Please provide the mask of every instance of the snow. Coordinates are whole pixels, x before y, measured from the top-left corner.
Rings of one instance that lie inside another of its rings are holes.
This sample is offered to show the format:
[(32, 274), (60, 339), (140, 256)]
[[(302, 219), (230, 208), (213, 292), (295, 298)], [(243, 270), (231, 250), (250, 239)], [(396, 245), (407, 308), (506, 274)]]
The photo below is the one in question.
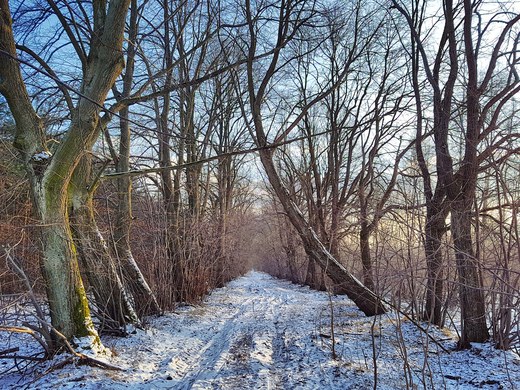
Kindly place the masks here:
[(49, 160), (52, 156), (52, 155), (50, 152), (46, 151), (42, 151), (38, 153), (37, 153), (32, 156), (32, 159), (36, 162), (41, 162)]
[[(455, 352), (456, 338), (452, 335), (430, 327), (429, 332), (448, 352), (443, 351), (412, 323), (394, 314), (366, 318), (345, 296), (332, 296), (280, 280), (259, 272), (254, 271), (213, 292), (202, 305), (182, 307), (175, 313), (151, 319), (146, 330), (138, 330), (128, 338), (103, 338), (104, 343), (115, 355), (105, 361), (124, 369), (119, 373), (85, 366), (76, 367), (71, 365), (44, 373), (61, 360), (35, 365), (23, 375), (11, 371), (0, 378), (0, 388), (71, 389), (78, 387), (86, 389), (372, 389), (376, 377), (378, 389), (428, 388), (441, 389), (520, 389), (520, 357), (512, 352), (498, 351), (489, 344), (475, 344), (471, 350)], [(333, 312), (336, 359), (332, 358), (331, 305)], [(4, 371), (9, 361), (0, 359), (0, 372)], [(0, 350), (5, 349), (7, 340), (1, 339)], [(11, 348), (16, 341), (11, 339)]]

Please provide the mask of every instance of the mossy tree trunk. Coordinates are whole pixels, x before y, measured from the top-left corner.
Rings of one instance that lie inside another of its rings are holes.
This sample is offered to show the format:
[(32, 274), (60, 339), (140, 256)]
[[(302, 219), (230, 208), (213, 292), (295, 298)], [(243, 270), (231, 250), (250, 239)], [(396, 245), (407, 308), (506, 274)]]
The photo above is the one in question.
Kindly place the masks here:
[(67, 219), (67, 183), (69, 175), (65, 172), (70, 164), (64, 164), (64, 160), (68, 154), (65, 149), (55, 158), (51, 159), (46, 147), (43, 123), (33, 108), (20, 71), (16, 53), (10, 13), (7, 0), (0, 0), (0, 48), (4, 53), (0, 54), (0, 91), (7, 101), (16, 123), (15, 145), (22, 155), (30, 181), (34, 210), (41, 223), (42, 260), (41, 265), (42, 273), (45, 280), (52, 325), (58, 331), (68, 338), (74, 337), (92, 336), (99, 342), (97, 334), (93, 326), (83, 284), (80, 276), (76, 252)]
[(47, 295), (53, 327), (68, 338), (74, 337), (94, 336), (95, 342), (100, 343), (91, 320), (87, 298), (79, 271), (77, 254), (66, 216), (66, 194), (60, 193), (57, 197), (54, 185), (61, 187), (62, 183), (54, 177), (53, 180), (42, 180), (46, 183), (36, 190), (33, 186), (33, 194), (39, 201), (35, 202), (35, 207), (39, 212), (43, 227), (42, 232), (43, 257), (41, 266), (46, 285)]
[(53, 155), (47, 149), (43, 124), (32, 106), (18, 65), (8, 0), (0, 0), (0, 77), (0, 93), (5, 96), (16, 123), (15, 145), (22, 155), (31, 184), (34, 208), (41, 222), (42, 244), (42, 269), (46, 284), (52, 325), (67, 338), (91, 336), (99, 343), (97, 333), (92, 324), (88, 303), (79, 270), (77, 253), (71, 234), (68, 211), (68, 190), (73, 173), (82, 156), (91, 149), (98, 135), (99, 113), (108, 92), (123, 69), (122, 46), (126, 15), (130, 0), (113, 0), (108, 5), (103, 1), (93, 1), (94, 27), (88, 58), (82, 56), (83, 76), (80, 98), (71, 113), (71, 125)]

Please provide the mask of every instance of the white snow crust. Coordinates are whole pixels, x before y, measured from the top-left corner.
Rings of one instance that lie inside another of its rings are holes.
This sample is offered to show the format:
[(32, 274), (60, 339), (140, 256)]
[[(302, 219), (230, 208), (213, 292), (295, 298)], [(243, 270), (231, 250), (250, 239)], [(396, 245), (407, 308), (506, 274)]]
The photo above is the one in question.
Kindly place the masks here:
[[(112, 349), (114, 356), (105, 360), (124, 369), (120, 373), (86, 366), (68, 366), (45, 373), (65, 357), (37, 365), (21, 374), (14, 370), (0, 377), (1, 389), (227, 389), (372, 389), (375, 382), (378, 389), (513, 389), (520, 388), (520, 357), (512, 352), (497, 351), (491, 344), (476, 344), (468, 351), (454, 351), (456, 336), (430, 327), (429, 332), (448, 352), (443, 351), (412, 323), (394, 314), (366, 318), (346, 296), (332, 296), (280, 280), (259, 272), (253, 271), (213, 292), (202, 305), (182, 307), (175, 313), (151, 319), (146, 330), (138, 330), (128, 338), (103, 338), (104, 345)], [(331, 322), (334, 328), (336, 359), (332, 357), (332, 343)], [(1, 373), (11, 361), (0, 359)], [(0, 350), (7, 348), (7, 339), (0, 340)], [(17, 341), (10, 338), (9, 347)], [(334, 317), (331, 321), (331, 301)]]

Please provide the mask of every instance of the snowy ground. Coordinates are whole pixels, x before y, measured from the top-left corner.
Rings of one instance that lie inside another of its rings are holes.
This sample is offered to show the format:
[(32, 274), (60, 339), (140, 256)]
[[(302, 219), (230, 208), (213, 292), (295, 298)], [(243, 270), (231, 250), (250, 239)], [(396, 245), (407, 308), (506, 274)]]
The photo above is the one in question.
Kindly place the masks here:
[[(520, 357), (510, 352), (497, 351), (487, 344), (477, 344), (469, 351), (445, 352), (412, 324), (391, 314), (372, 318), (365, 318), (346, 297), (332, 297), (333, 319), (328, 295), (276, 279), (260, 272), (252, 272), (221, 289), (214, 291), (201, 306), (181, 308), (177, 313), (153, 319), (146, 330), (139, 330), (129, 338), (106, 338), (102, 341), (117, 354), (109, 362), (125, 370), (118, 373), (85, 366), (75, 367), (70, 365), (45, 373), (56, 361), (34, 366), (22, 376), (15, 372), (4, 374), (11, 361), (0, 360), (0, 388), (69, 389), (76, 388), (95, 389), (373, 389), (375, 380), (378, 389), (432, 388), (437, 389), (520, 389)], [(446, 349), (453, 349), (456, 340), (448, 333), (431, 330), (431, 334)], [(336, 360), (332, 358), (331, 322), (334, 328)], [(0, 350), (6, 349), (7, 342), (4, 338), (0, 343)]]

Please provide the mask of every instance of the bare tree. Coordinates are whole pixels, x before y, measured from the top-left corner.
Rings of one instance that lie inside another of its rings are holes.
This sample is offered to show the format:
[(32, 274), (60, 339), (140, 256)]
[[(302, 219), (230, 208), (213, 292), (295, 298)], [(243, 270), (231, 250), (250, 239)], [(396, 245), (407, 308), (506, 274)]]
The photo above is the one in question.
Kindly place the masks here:
[[(257, 20), (261, 19), (256, 12), (262, 12), (262, 9), (253, 9), (250, 1), (246, 1), (244, 10), (249, 30), (249, 42), (247, 67), (249, 107), (252, 119), (252, 127), (257, 145), (264, 148), (270, 144), (264, 126), (262, 110), (268, 88), (273, 78), (279, 69), (282, 49), (293, 38), (300, 27), (305, 24), (310, 23), (314, 14), (314, 4), (296, 1), (283, 1), (277, 6), (267, 9), (274, 9), (279, 14), (270, 16), (275, 18), (276, 24), (270, 27), (276, 29), (277, 33), (275, 48), (266, 68), (259, 77), (258, 69), (254, 69), (253, 63), (256, 53), (257, 45), (259, 45)], [(319, 265), (335, 283), (342, 287), (349, 296), (366, 315), (382, 314), (386, 310), (379, 298), (369, 289), (364, 286), (334, 258), (321, 242), (316, 234), (292, 199), (287, 189), (282, 182), (273, 160), (274, 154), (273, 149), (265, 148), (259, 151), (260, 158), (270, 183), (289, 219), (297, 231), (309, 257)], [(337, 85), (332, 85), (312, 99), (301, 111), (294, 120), (287, 125), (286, 129), (278, 134), (274, 141), (276, 143), (286, 138), (302, 119), (305, 112), (317, 102), (328, 96)], [(351, 52), (352, 56), (358, 55), (361, 46), (369, 42), (373, 35), (369, 35), (364, 42), (353, 42), (356, 49)], [(354, 14), (354, 26), (359, 28), (362, 18), (359, 12)], [(338, 79), (344, 78), (344, 73)]]
[[(128, 176), (121, 176), (117, 181), (118, 200), (114, 236), (116, 255), (121, 266), (124, 282), (128, 286), (135, 304), (136, 311), (141, 315), (158, 314), (161, 310), (154, 295), (136, 262), (132, 253), (130, 241), (132, 214), (132, 179)], [(126, 65), (122, 80), (122, 91), (118, 90), (115, 84), (113, 88), (114, 95), (121, 101), (131, 96), (132, 92), (136, 58), (138, 47), (138, 32), (139, 26), (138, 19), (144, 7), (138, 5), (137, 0), (131, 0), (128, 28), (128, 40), (126, 54)], [(111, 154), (115, 157), (116, 172), (128, 172), (130, 168), (131, 136), (129, 106), (123, 106), (119, 114), (119, 123), (120, 133), (118, 154), (112, 149)], [(105, 132), (106, 138), (110, 140), (110, 135)]]
[[(305, 107), (312, 98), (313, 90), (313, 71), (318, 61), (323, 73), (327, 72), (327, 80), (335, 84), (344, 69), (348, 69), (348, 76), (321, 102), (305, 113), (298, 129), (306, 136), (295, 153), (289, 152), (294, 146), (287, 147), (283, 159), (285, 166), (283, 173), (285, 185), (289, 187), (295, 201), (298, 190), (305, 201), (297, 202), (300, 208), (308, 213), (309, 223), (315, 230), (322, 242), (337, 260), (341, 261), (341, 243), (345, 236), (357, 231), (364, 284), (371, 289), (375, 287), (370, 246), (370, 237), (385, 212), (385, 207), (398, 176), (400, 161), (414, 141), (398, 142), (402, 125), (396, 124), (409, 99), (406, 95), (406, 60), (396, 48), (397, 42), (393, 26), (381, 27), (375, 26), (378, 36), (362, 54), (353, 58), (349, 55), (353, 38), (348, 33), (352, 27), (349, 23), (349, 11), (335, 6), (326, 12), (327, 27), (326, 36), (319, 44), (319, 50), (311, 50), (316, 36), (315, 29), (311, 29), (293, 44), (296, 61), (293, 67), (301, 106)], [(403, 149), (398, 151), (395, 159), (387, 157), (396, 146)], [(309, 283), (314, 272), (313, 262), (309, 262)]]
[(68, 218), (68, 190), (73, 173), (81, 158), (90, 151), (97, 137), (103, 119), (99, 115), (106, 96), (124, 66), (122, 50), (126, 15), (130, 0), (112, 1), (108, 6), (105, 2), (93, 1), (93, 33), (88, 55), (82, 47), (76, 48), (83, 69), (80, 96), (71, 114), (71, 123), (63, 140), (53, 153), (49, 153), (43, 122), (32, 107), (17, 59), (8, 2), (3, 0), (0, 4), (1, 13), (0, 44), (2, 60), (0, 64), (0, 92), (5, 96), (16, 123), (15, 144), (23, 157), (30, 180), (35, 210), (41, 223), (43, 253), (42, 268), (46, 284), (53, 326), (67, 338), (92, 335), (100, 343), (92, 323), (83, 284), (79, 273), (78, 262)]
[[(453, 238), (459, 281), (459, 293), (462, 317), (461, 347), (467, 347), (471, 341), (482, 341), (488, 338), (483, 287), (478, 260), (475, 255), (472, 237), (472, 217), (478, 172), (481, 161), (506, 140), (501, 138), (491, 147), (479, 150), (479, 146), (496, 128), (500, 120), (502, 109), (519, 89), (518, 77), (515, 69), (517, 38), (511, 31), (520, 20), (520, 15), (505, 12), (503, 21), (498, 13), (488, 19), (483, 18), (479, 10), (480, 4), (474, 4), (468, 1), (458, 4), (445, 0), (443, 8), (443, 26), (433, 67), (429, 63), (429, 58), (420, 34), (420, 29), (423, 19), (424, 6), (422, 2), (415, 2), (411, 14), (399, 3), (393, 0), (393, 5), (406, 19), (410, 28), (416, 61), (416, 71), (421, 62), (427, 80), (433, 91), (433, 109), (434, 113), (433, 130), (438, 181), (434, 192), (431, 185), (431, 177), (426, 166), (421, 148), (416, 149), (424, 181), (427, 206), (426, 252), (429, 266), (429, 291), (427, 299), (427, 317), (439, 323), (441, 284), (440, 280), (442, 261), (439, 256), (440, 234), (448, 211), (451, 211), (451, 234)], [(450, 150), (450, 134), (455, 131), (454, 118), (461, 118), (462, 157), (457, 166), (454, 162)], [(498, 37), (490, 42), (484, 38), (484, 33), (496, 23), (503, 23)], [(457, 79), (462, 75), (462, 100), (458, 105), (458, 112), (452, 111), (456, 103)], [(498, 76), (505, 80), (494, 92), (491, 88), (492, 81), (497, 81)], [(482, 75), (478, 69), (479, 60), (484, 66)], [(419, 83), (414, 79), (417, 97)], [(421, 101), (416, 97), (420, 113)], [(503, 63), (499, 60), (505, 56), (508, 60)], [(464, 48), (463, 53), (459, 51), (461, 44)]]

